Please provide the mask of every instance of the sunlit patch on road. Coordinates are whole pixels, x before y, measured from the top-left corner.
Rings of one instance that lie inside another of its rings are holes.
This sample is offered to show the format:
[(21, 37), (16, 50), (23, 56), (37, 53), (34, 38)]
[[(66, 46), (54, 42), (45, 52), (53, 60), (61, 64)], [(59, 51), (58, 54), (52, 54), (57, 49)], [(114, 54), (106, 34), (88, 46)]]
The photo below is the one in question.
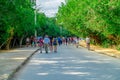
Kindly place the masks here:
[(90, 73), (88, 72), (75, 72), (70, 71), (66, 72), (63, 72), (63, 74), (76, 75), (90, 75)]
[(37, 73), (37, 75), (44, 75), (42, 76), (47, 75), (48, 75), (48, 73)]

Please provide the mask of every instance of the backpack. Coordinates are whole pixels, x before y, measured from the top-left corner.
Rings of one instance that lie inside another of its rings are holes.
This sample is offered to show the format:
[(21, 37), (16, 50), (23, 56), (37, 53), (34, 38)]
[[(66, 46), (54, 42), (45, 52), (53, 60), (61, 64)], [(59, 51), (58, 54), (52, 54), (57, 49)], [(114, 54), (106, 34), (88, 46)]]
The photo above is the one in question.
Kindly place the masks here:
[(57, 40), (56, 37), (53, 41), (53, 45), (57, 45)]
[(39, 39), (39, 46), (42, 46), (43, 44), (43, 40), (41, 39)]

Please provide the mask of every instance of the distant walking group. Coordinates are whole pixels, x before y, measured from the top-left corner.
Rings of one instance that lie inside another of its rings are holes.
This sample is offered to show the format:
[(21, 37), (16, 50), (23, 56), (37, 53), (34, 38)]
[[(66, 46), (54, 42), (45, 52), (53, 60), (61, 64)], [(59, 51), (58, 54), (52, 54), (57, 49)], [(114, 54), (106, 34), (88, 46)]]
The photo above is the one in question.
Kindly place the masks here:
[[(49, 49), (52, 53), (53, 52), (57, 53), (57, 48), (58, 44), (59, 46), (63, 44), (67, 46), (68, 44), (72, 44), (76, 46), (76, 48), (78, 48), (80, 44), (79, 44), (81, 40), (81, 38), (77, 37), (54, 37), (46, 35), (43, 37), (39, 37), (39, 39), (32, 36), (30, 37), (32, 38), (26, 38), (26, 46), (28, 47), (30, 45), (33, 47), (39, 46), (40, 53), (42, 53), (44, 47), (46, 53), (48, 53)], [(89, 51), (90, 49), (90, 39), (88, 36), (85, 41), (86, 41), (86, 46)]]
[(55, 37), (48, 37), (48, 35), (44, 35), (46, 36), (43, 38), (41, 37), (39, 40), (39, 44), (38, 42), (40, 49), (40, 53), (42, 53), (42, 48), (44, 47), (45, 48), (45, 52), (48, 53), (49, 48), (52, 53), (54, 50), (55, 54), (57, 51), (58, 39)]
[(71, 44), (75, 44), (75, 45), (78, 49), (80, 38), (76, 37), (51, 37), (53, 36), (48, 37), (48, 35), (44, 35), (46, 36), (43, 38), (41, 37), (39, 40), (39, 44), (38, 42), (40, 49), (40, 53), (42, 53), (42, 49), (44, 46), (45, 50), (45, 51), (47, 54), (49, 49), (52, 53), (54, 51), (56, 54), (57, 50), (57, 49), (58, 44), (59, 46), (63, 44), (66, 45)]
[(37, 46), (37, 42), (38, 42), (37, 38), (33, 36), (29, 37), (31, 38), (27, 37), (26, 40), (26, 47), (33, 46), (31, 47), (36, 47)]

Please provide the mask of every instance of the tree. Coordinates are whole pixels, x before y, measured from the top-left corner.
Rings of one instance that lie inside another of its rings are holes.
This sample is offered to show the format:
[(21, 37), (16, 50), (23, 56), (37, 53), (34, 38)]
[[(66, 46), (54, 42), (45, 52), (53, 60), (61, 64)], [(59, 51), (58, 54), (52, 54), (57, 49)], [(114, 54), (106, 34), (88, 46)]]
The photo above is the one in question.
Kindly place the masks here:
[(57, 15), (57, 23), (61, 23), (62, 22), (64, 27), (70, 31), (72, 33), (78, 36), (84, 37), (88, 35), (90, 35), (92, 40), (98, 44), (102, 45), (106, 45), (107, 43), (108, 47), (110, 45), (119, 45), (120, 39), (120, 35), (119, 37), (120, 31), (119, 29), (120, 25), (120, 8), (119, 10), (120, 5), (120, 1), (116, 0), (112, 1), (114, 0), (93, 0), (92, 2), (89, 0), (66, 0), (66, 4), (62, 4), (59, 8)]

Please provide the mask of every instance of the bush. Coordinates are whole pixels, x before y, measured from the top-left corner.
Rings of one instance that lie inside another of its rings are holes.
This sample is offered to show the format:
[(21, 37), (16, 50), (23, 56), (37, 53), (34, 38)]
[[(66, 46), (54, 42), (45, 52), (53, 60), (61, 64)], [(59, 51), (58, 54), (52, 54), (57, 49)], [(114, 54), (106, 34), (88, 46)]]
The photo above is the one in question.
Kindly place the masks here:
[(102, 47), (106, 48), (110, 47), (110, 43), (108, 41), (104, 41), (102, 44)]
[(117, 45), (116, 48), (118, 50), (120, 50), (120, 45)]

